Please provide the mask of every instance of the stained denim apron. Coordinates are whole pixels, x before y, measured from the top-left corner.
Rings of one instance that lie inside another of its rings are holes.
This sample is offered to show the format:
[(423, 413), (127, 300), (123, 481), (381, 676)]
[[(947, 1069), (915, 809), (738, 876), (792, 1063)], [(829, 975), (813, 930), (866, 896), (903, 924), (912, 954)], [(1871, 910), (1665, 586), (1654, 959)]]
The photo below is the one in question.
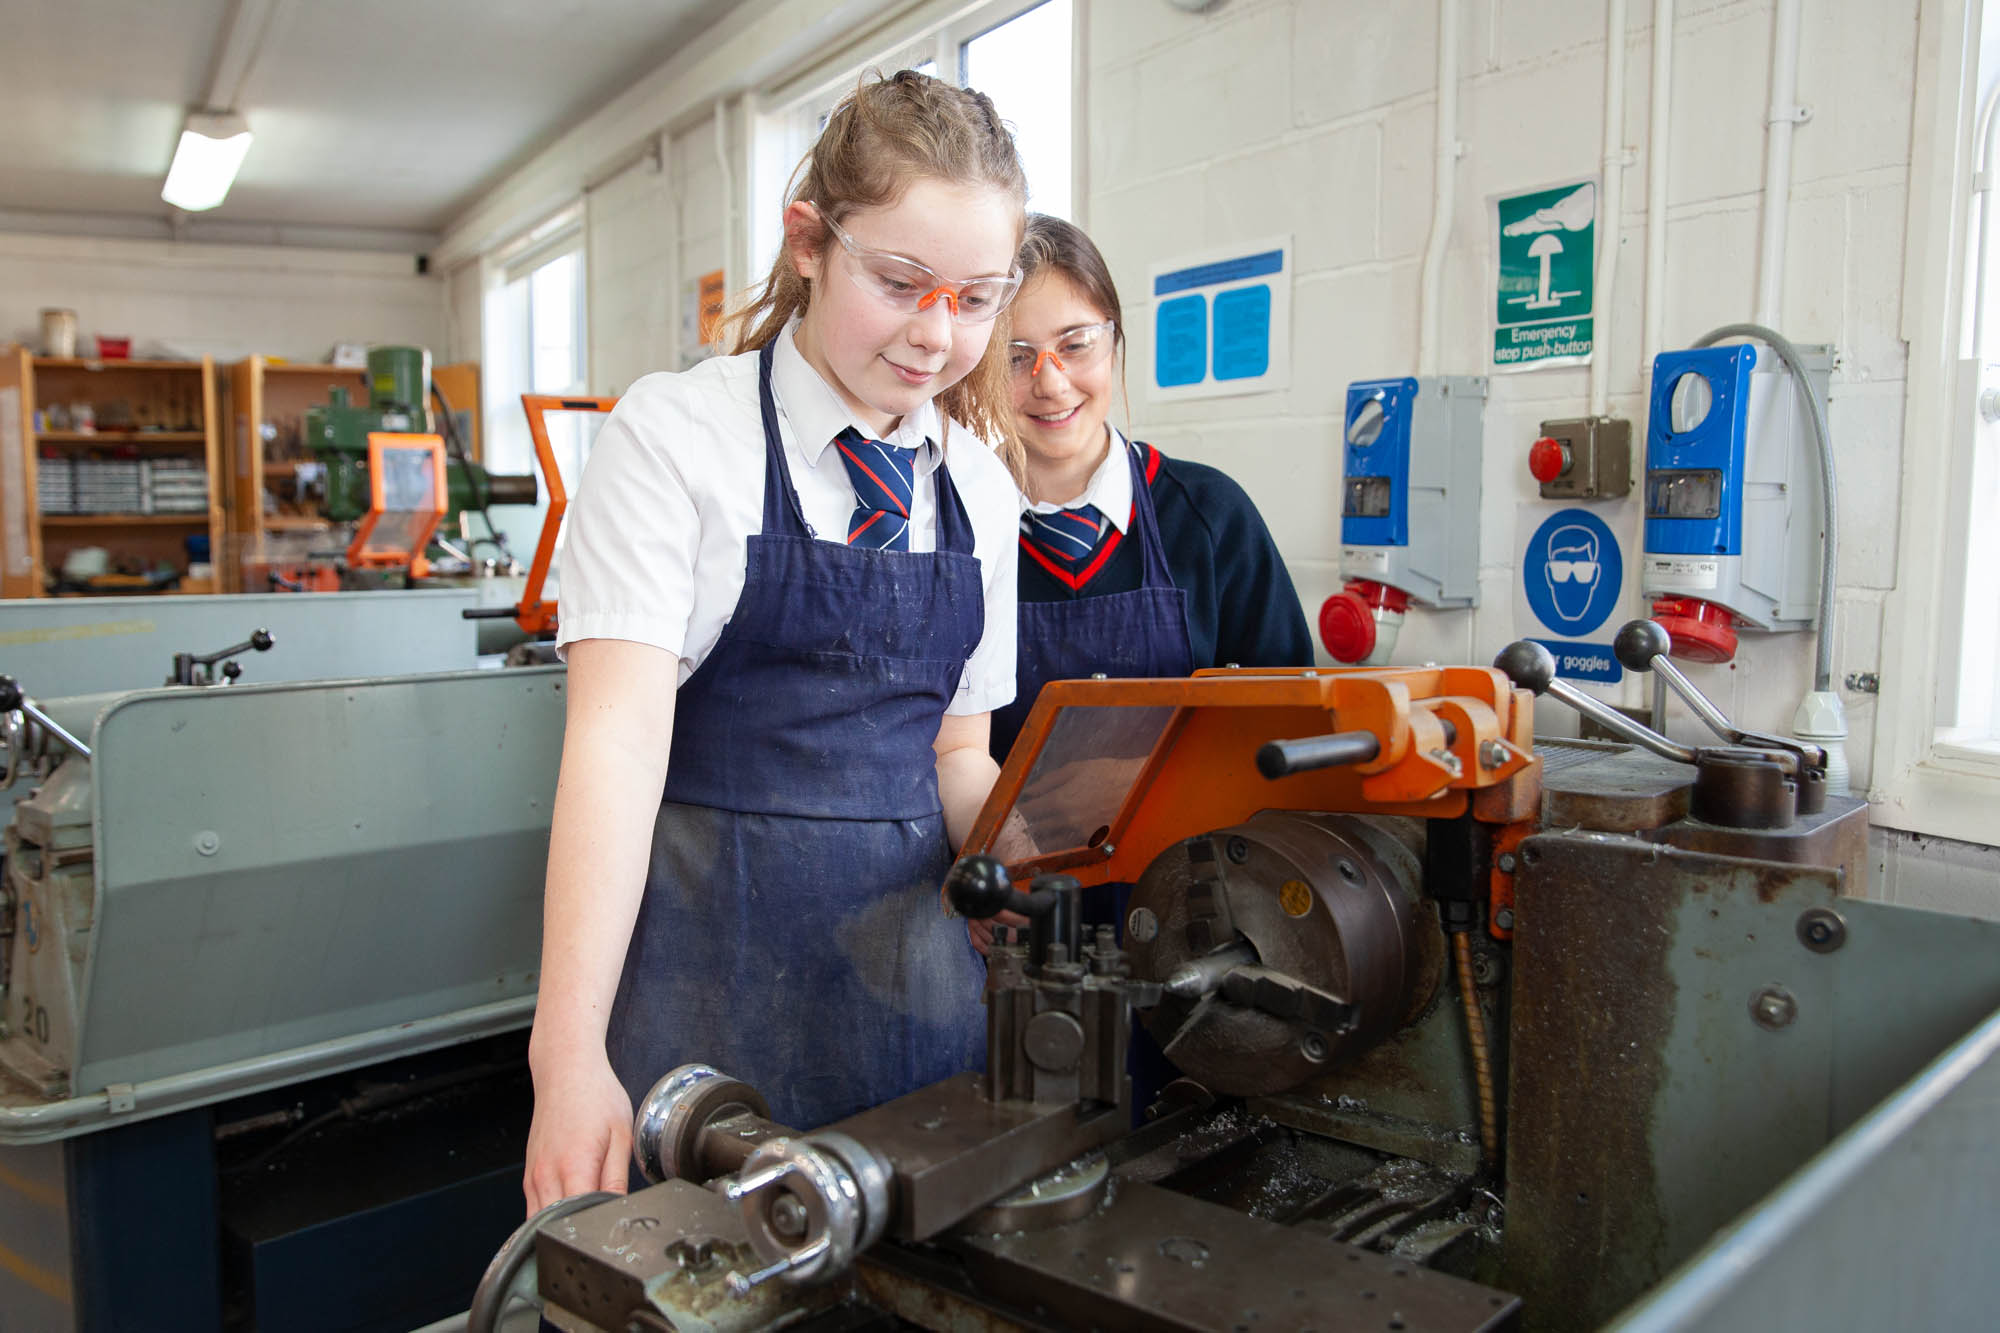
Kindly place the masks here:
[(711, 653), (679, 690), (665, 797), (655, 827), (648, 879), (608, 1028), (611, 1065), (635, 1100), (672, 1066), (699, 1059), (763, 1092), (778, 1122), (807, 1130), (978, 1065), (984, 1060), (983, 967), (960, 922), (940, 915), (937, 892), (951, 859), (937, 788), (933, 743), (966, 661), (984, 632), (983, 586), (969, 519), (945, 466), (937, 469), (938, 550), (930, 554), (865, 550), (817, 540), (807, 528), (790, 476), (771, 387), (772, 347), (760, 357), (760, 396), (766, 452), (762, 532), (749, 537), (742, 597)]
[[(1004, 761), (1041, 687), (1051, 680), (1086, 679), (1098, 672), (1114, 678), (1183, 678), (1195, 670), (1187, 623), (1187, 595), (1173, 583), (1139, 446), (1128, 446), (1134, 501), (1129, 535), (1139, 541), (1143, 564), (1140, 586), (1128, 591), (1070, 600), (1019, 603), (1016, 700), (993, 715), (994, 754)], [(1133, 1080), (1135, 1125), (1147, 1105), (1176, 1073), (1148, 1032), (1135, 1023), (1127, 1066)], [(1112, 883), (1085, 892), (1082, 914), (1084, 925), (1115, 924), (1121, 933), (1132, 884)]]
[(1157, 515), (1138, 447), (1128, 446), (1134, 498), (1129, 535), (1139, 540), (1143, 564), (1140, 586), (1129, 591), (1059, 601), (1018, 603), (1017, 693), (1013, 702), (993, 714), (993, 753), (1004, 762), (1042, 686), (1052, 680), (1085, 679), (1098, 672), (1113, 678), (1185, 677), (1195, 669), (1187, 626), (1187, 595), (1173, 583), (1159, 533)]

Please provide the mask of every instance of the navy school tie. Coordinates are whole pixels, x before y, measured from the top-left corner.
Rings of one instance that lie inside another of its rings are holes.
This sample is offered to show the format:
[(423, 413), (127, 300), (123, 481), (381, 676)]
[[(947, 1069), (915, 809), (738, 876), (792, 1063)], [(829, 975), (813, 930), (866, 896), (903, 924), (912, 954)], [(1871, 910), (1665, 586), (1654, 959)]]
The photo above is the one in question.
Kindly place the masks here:
[(1049, 513), (1028, 510), (1022, 514), (1022, 532), (1032, 545), (1064, 569), (1072, 570), (1083, 564), (1095, 551), (1107, 527), (1102, 512), (1093, 505), (1087, 503)]
[(836, 436), (834, 441), (854, 487), (858, 502), (848, 526), (847, 544), (860, 548), (899, 551), (909, 550), (908, 532), (914, 485), (915, 449), (899, 447), (865, 437), (851, 426)]

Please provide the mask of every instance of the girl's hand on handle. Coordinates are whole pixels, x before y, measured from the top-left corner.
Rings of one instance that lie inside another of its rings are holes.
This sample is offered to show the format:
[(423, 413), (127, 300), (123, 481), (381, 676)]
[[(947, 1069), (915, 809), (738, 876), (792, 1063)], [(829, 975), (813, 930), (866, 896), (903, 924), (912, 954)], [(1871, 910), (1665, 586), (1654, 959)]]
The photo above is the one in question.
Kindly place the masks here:
[(529, 1216), (557, 1200), (596, 1190), (625, 1193), (632, 1154), (633, 1105), (605, 1059), (600, 1058), (547, 1072), (535, 1070), (535, 1105), (527, 1146), (524, 1192)]

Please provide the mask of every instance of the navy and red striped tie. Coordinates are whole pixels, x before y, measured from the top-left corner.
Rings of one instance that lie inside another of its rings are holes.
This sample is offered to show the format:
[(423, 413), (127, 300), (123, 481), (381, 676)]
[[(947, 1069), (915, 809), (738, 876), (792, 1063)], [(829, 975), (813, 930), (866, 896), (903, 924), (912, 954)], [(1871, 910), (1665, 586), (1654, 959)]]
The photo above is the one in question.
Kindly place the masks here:
[(908, 533), (913, 492), (916, 449), (900, 447), (866, 437), (850, 426), (834, 439), (855, 490), (858, 504), (848, 525), (847, 544), (861, 548), (900, 551), (909, 550)]
[(1022, 514), (1022, 533), (1029, 543), (1063, 569), (1074, 570), (1087, 561), (1097, 548), (1108, 526), (1101, 511), (1093, 505), (1087, 503), (1045, 514), (1030, 509)]

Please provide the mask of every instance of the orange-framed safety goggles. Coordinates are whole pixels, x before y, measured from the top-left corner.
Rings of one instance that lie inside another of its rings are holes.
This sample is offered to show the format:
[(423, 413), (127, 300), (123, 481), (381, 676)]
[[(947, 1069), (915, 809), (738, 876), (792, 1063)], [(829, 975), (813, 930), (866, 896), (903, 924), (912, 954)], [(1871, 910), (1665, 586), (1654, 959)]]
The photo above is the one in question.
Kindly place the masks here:
[(1008, 344), (1008, 370), (1019, 381), (1031, 381), (1049, 363), (1069, 376), (1093, 368), (1107, 360), (1116, 344), (1116, 321), (1105, 321), (1097, 324), (1079, 326), (1066, 330), (1042, 345), (1018, 340)]
[(950, 281), (913, 259), (861, 245), (815, 203), (806, 201), (854, 261), (849, 275), (855, 284), (892, 308), (905, 313), (917, 313), (943, 301), (957, 324), (989, 323), (1005, 309), (1019, 289), (1023, 277), (1018, 267), (1007, 275), (978, 277), (962, 281)]

